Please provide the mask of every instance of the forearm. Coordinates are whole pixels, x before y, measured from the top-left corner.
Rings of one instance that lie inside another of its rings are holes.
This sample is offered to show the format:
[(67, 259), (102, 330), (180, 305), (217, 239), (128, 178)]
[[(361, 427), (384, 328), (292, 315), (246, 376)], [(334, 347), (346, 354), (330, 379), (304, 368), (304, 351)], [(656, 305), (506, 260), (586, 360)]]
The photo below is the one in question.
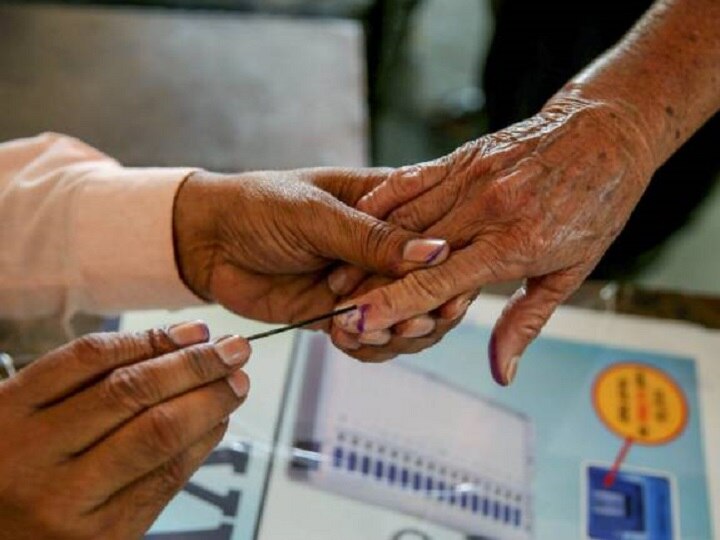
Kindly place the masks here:
[(648, 148), (649, 166), (653, 169), (658, 167), (720, 108), (720, 2), (716, 0), (658, 0), (621, 42), (595, 61), (567, 84), (556, 97), (573, 96), (604, 101), (617, 106), (628, 114)]
[(14, 141), (0, 145), (0, 318), (23, 318), (70, 315), (76, 312), (109, 313), (131, 308), (158, 307), (179, 307), (198, 301), (181, 283), (175, 267), (172, 240), (172, 205), (177, 187), (190, 170), (178, 169), (128, 169), (94, 149), (72, 138), (54, 134), (46, 134), (38, 137)]

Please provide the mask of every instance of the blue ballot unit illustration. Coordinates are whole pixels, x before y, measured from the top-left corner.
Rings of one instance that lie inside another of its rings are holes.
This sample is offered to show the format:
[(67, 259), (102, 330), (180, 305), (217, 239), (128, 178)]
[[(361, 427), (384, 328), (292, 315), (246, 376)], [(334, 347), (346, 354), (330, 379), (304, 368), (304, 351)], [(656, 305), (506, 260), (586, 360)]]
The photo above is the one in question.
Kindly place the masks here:
[(611, 486), (604, 482), (610, 469), (610, 465), (587, 464), (582, 473), (583, 493), (586, 539), (609, 540), (670, 540), (680, 538), (674, 480), (668, 474), (634, 468), (625, 468), (619, 472)]
[(402, 364), (386, 364), (381, 368), (356, 362), (329, 348), (322, 336), (311, 336), (301, 341), (300, 347), (308, 348), (298, 356), (306, 358), (294, 429), (294, 453), (289, 470), (292, 478), (331, 492), (433, 521), (473, 537), (522, 540), (533, 538), (533, 427), (528, 418), (508, 408), (453, 386), (435, 376)]

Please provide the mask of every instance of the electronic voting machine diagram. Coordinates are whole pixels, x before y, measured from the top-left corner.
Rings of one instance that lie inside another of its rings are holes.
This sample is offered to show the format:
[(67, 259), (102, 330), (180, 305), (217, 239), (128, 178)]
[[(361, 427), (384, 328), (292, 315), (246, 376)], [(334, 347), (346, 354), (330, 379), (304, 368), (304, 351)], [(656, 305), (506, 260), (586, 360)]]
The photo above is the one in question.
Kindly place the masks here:
[[(275, 397), (256, 392), (257, 405), (267, 414), (233, 423), (225, 441), (156, 522), (147, 540), (280, 540), (717, 540), (712, 517), (720, 512), (712, 502), (712, 483), (717, 481), (717, 456), (705, 426), (714, 412), (702, 407), (713, 363), (700, 363), (700, 359), (719, 360), (713, 347), (685, 353), (666, 352), (649, 338), (633, 347), (607, 345), (592, 325), (588, 327), (595, 341), (544, 334), (525, 353), (515, 383), (501, 388), (489, 378), (486, 353), (491, 327), (469, 318), (438, 346), (382, 364), (363, 364), (338, 351), (324, 334), (300, 332), (287, 359), (285, 378)], [(677, 330), (682, 343), (693, 343), (694, 332)], [(259, 362), (275, 368), (270, 355)]]
[[(386, 365), (379, 369), (340, 357), (335, 357), (322, 338), (312, 341), (305, 372), (294, 436), (296, 450), (290, 472), (293, 477), (330, 491), (439, 522), (472, 536), (518, 540), (532, 538), (533, 520), (533, 428), (528, 418), (509, 409), (455, 388), (436, 377), (400, 364)], [(478, 426), (469, 432), (466, 426)]]
[(484, 359), (477, 354), (477, 343), (487, 339), (488, 331), (465, 326), (442, 354), (438, 349), (380, 365), (358, 363), (334, 348), (324, 336), (304, 334), (296, 351), (296, 395), (289, 407), (293, 449), (284, 469), (293, 482), (350, 500), (410, 516), (446, 528), (449, 538), (472, 540), (578, 539), (591, 540), (704, 540), (712, 537), (699, 422), (690, 411), (698, 409), (694, 363), (685, 359), (574, 342), (541, 338), (524, 359), (522, 378), (509, 389), (496, 387), (482, 370)]

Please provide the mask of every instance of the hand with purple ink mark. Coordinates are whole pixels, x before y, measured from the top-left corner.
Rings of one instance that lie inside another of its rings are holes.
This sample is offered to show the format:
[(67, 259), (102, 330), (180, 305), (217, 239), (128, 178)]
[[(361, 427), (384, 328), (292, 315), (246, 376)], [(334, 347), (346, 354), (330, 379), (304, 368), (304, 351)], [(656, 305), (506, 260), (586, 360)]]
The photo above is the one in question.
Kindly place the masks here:
[[(442, 159), (391, 171), (383, 184), (359, 201), (356, 208), (409, 230), (447, 239), (453, 251), (448, 260), (439, 267), (417, 270), (396, 281), (365, 279), (366, 272), (342, 266), (329, 276), (328, 286), (347, 303), (366, 307), (350, 317), (336, 317), (331, 333), (336, 344), (362, 360), (380, 360), (419, 349), (418, 343), (396, 341), (407, 321), (430, 320), (452, 300), (472, 298), (484, 284), (525, 279), (525, 284), (512, 297), (495, 325), (489, 345), (491, 373), (497, 382), (507, 386), (515, 377), (520, 357), (554, 312), (584, 281), (625, 224), (658, 167), (720, 107), (720, 78), (714, 76), (720, 64), (720, 42), (717, 31), (720, 20), (720, 4), (715, 0), (659, 0), (621, 42), (566, 85), (534, 117), (469, 143)], [(375, 346), (375, 352), (367, 352), (368, 338)]]
[[(326, 285), (328, 273), (339, 263), (346, 262), (374, 273), (397, 278), (414, 269), (430, 267), (441, 263), (449, 254), (448, 243), (442, 239), (427, 237), (377, 219), (355, 209), (355, 204), (385, 179), (388, 169), (341, 169), (321, 168), (272, 172), (252, 172), (235, 175), (221, 175), (201, 171), (194, 174), (181, 186), (176, 201), (174, 223), (178, 268), (186, 284), (201, 298), (218, 302), (240, 315), (269, 322), (290, 323), (332, 310), (339, 299)], [(324, 321), (313, 328), (329, 329), (330, 321)]]

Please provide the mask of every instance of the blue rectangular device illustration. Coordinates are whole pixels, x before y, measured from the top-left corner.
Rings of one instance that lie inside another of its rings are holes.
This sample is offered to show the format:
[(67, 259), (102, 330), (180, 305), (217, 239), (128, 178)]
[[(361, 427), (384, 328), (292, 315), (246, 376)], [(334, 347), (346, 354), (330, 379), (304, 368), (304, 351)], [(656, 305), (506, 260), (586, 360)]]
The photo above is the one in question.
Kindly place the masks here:
[(609, 467), (591, 465), (586, 468), (586, 487), (585, 500), (586, 508), (587, 538), (602, 540), (672, 540), (676, 537), (674, 533), (675, 524), (673, 514), (675, 510), (672, 485), (669, 477), (656, 473), (643, 472), (632, 470), (620, 470), (611, 485), (606, 485), (605, 480), (609, 472)]

